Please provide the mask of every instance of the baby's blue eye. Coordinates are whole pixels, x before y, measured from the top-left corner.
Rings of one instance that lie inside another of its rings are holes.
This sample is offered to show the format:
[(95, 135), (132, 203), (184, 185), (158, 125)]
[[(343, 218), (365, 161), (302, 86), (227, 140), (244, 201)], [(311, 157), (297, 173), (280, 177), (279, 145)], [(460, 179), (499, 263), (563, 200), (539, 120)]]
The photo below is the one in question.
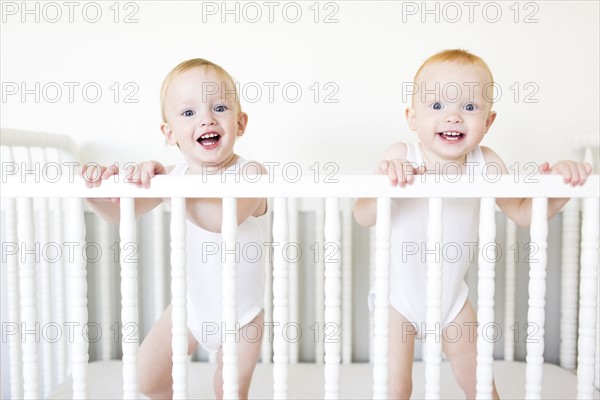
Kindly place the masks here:
[(467, 111), (475, 111), (476, 107), (474, 104), (470, 103), (469, 103), (465, 105), (464, 108)]
[(194, 114), (195, 113), (191, 110), (185, 110), (182, 114), (182, 116), (189, 117), (193, 116)]
[(440, 102), (436, 102), (431, 105), (431, 106), (432, 109), (437, 110), (441, 110), (442, 108), (442, 104)]
[(215, 106), (214, 109), (215, 112), (223, 112), (227, 110), (227, 107), (223, 105), (217, 105), (219, 106)]

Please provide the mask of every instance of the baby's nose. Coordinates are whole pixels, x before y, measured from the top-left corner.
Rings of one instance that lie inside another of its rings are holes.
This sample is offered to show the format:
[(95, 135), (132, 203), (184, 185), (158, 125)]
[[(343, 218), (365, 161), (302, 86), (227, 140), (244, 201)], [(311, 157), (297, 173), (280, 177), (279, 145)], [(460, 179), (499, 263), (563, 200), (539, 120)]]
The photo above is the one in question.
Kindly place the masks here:
[(448, 123), (461, 123), (462, 121), (462, 119), (459, 113), (456, 113), (454, 112), (447, 115), (445, 121)]
[(209, 113), (202, 116), (201, 117), (200, 121), (199, 121), (201, 126), (211, 126), (216, 124), (216, 119)]

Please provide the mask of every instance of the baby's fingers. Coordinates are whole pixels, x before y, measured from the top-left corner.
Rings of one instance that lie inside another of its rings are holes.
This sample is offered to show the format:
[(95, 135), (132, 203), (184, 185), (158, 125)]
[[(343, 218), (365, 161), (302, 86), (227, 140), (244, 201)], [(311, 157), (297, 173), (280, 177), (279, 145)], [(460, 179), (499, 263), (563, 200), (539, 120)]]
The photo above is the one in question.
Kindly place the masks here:
[(118, 166), (116, 163), (112, 165), (104, 170), (101, 176), (101, 180), (105, 180), (111, 177), (112, 176), (117, 175), (119, 171)]
[(550, 173), (551, 167), (550, 169), (550, 164), (547, 162), (545, 162), (538, 167), (540, 173), (542, 174), (546, 174)]
[(129, 165), (126, 170), (127, 171), (127, 175), (126, 182), (135, 184), (136, 187), (140, 187), (142, 186), (141, 179), (141, 168), (138, 167), (140, 166), (134, 165)]
[(389, 162), (386, 160), (381, 160), (378, 167), (377, 173), (382, 174), (387, 174), (387, 173), (389, 166)]
[(565, 183), (570, 183), (573, 187), (580, 183), (581, 179), (585, 180), (586, 173), (583, 164), (570, 161), (559, 161), (552, 169), (552, 173), (562, 175), (563, 179)]
[(149, 188), (151, 179), (155, 176), (155, 171), (154, 167), (149, 164), (145, 164), (141, 169), (140, 178), (140, 186), (145, 188)]
[(399, 174), (401, 173), (402, 178), (400, 183), (403, 187), (404, 184), (412, 184), (414, 181), (414, 175), (419, 174), (423, 174), (425, 171), (425, 167), (421, 166), (417, 168), (411, 163), (407, 161), (402, 161), (404, 162), (398, 164)]
[(390, 181), (390, 184), (393, 186), (397, 185), (399, 181), (399, 176), (396, 167), (393, 162), (389, 162), (389, 165), (387, 170), (387, 174)]
[(102, 175), (104, 171), (105, 167), (97, 165), (85, 165), (82, 169), (82, 176), (84, 179), (86, 187), (90, 188), (95, 187), (99, 187), (102, 181)]
[(576, 184), (582, 185), (584, 184), (586, 180), (588, 175), (591, 173), (591, 169), (592, 169), (591, 165), (587, 163), (576, 163), (576, 165), (578, 173), (578, 179), (576, 182), (572, 181), (571, 184), (575, 186)]

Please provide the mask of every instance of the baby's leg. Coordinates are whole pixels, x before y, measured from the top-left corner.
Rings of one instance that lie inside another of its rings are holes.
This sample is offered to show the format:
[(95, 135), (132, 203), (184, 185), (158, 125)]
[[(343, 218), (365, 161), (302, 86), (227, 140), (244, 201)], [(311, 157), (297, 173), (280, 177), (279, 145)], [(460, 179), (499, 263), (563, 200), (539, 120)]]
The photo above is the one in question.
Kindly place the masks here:
[[(139, 375), (139, 389), (141, 393), (153, 399), (164, 399), (173, 397), (172, 384), (172, 346), (171, 342), (172, 336), (172, 322), (171, 318), (172, 306), (169, 305), (155, 324), (140, 346), (138, 355)], [(198, 343), (188, 330), (188, 354), (192, 353), (198, 345)]]
[(388, 388), (388, 399), (406, 399), (410, 398), (412, 391), (412, 373), (414, 350), (414, 341), (416, 330), (412, 324), (399, 312), (391, 306), (389, 308), (389, 346), (388, 367), (389, 371)]
[[(457, 382), (464, 392), (467, 399), (474, 399), (476, 396), (476, 377), (477, 335), (476, 324), (477, 320), (475, 312), (469, 301), (466, 301), (462, 309), (454, 320), (454, 323), (444, 329), (443, 334), (443, 350), (450, 362)], [(492, 395), (495, 400), (499, 398), (493, 381), (493, 391)], [(458, 335), (456, 331), (458, 328)]]
[[(238, 392), (240, 400), (247, 399), (252, 376), (259, 357), (263, 335), (264, 327), (264, 312), (261, 311), (251, 322), (240, 329), (239, 341), (237, 346), (238, 352), (238, 364), (239, 372), (238, 381), (239, 387)], [(222, 348), (218, 353), (218, 367), (215, 373), (214, 380), (214, 388), (217, 399), (223, 399), (223, 386), (222, 371), (223, 367), (222, 354)], [(261, 335), (257, 338), (257, 333)]]

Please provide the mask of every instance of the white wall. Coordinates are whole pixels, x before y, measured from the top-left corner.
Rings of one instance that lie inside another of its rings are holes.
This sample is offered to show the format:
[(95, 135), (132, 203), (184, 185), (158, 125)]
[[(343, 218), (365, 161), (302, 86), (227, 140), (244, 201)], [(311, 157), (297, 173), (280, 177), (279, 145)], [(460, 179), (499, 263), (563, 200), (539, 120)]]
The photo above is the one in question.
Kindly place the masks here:
[[(487, 60), (503, 93), (496, 105), (499, 116), (484, 143), (495, 149), (508, 164), (560, 160), (575, 134), (598, 131), (599, 45), (599, 3), (590, 1), (492, 2), (391, 2), (343, 1), (319, 3), (307, 2), (168, 2), (155, 1), (120, 3), (116, 24), (114, 2), (75, 2), (73, 7), (60, 2), (2, 2), (1, 71), (3, 84), (1, 109), (3, 126), (70, 134), (84, 150), (84, 161), (121, 162), (172, 158), (177, 151), (166, 150), (161, 133), (158, 94), (162, 78), (174, 65), (187, 58), (204, 57), (223, 65), (247, 90), (243, 104), (251, 117), (247, 133), (238, 143), (239, 154), (262, 161), (296, 161), (307, 167), (314, 162), (337, 162), (341, 173), (369, 173), (384, 148), (395, 140), (414, 140), (404, 120), (403, 82), (410, 82), (420, 63), (430, 55), (445, 48), (465, 48)], [(296, 104), (284, 99), (282, 88), (286, 83), (298, 84), (303, 93)], [(90, 82), (103, 90), (98, 102), (92, 103), (82, 96), (82, 87)], [(34, 90), (39, 81), (39, 103), (33, 93), (21, 98), (21, 85)], [(123, 97), (137, 87), (136, 103), (126, 103)], [(250, 104), (256, 85), (262, 88), (262, 99)], [(267, 82), (279, 84), (270, 103)], [(312, 86), (317, 81), (321, 91), (315, 104)], [(323, 101), (336, 87), (335, 104)], [(72, 103), (69, 99), (69, 82), (76, 82)], [(298, 23), (291, 23), (298, 8), (303, 12)], [(62, 97), (53, 104), (57, 87), (62, 87)], [(115, 81), (120, 89), (117, 103), (113, 99)], [(98, 8), (102, 13), (98, 22), (91, 24)], [(138, 22), (123, 23), (127, 15)], [(327, 15), (338, 22), (323, 23)], [(538, 103), (524, 102), (527, 94)], [(262, 18), (253, 24), (259, 10)], [(514, 101), (517, 86), (520, 98)], [(313, 22), (318, 7), (318, 23)]]

